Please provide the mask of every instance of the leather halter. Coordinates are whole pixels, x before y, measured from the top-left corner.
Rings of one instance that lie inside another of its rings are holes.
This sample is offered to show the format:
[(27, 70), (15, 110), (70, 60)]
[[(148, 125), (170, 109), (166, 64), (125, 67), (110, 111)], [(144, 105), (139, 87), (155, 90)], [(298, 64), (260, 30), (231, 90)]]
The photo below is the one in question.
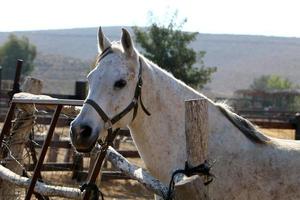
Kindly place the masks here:
[[(140, 101), (140, 103), (142, 108), (145, 113), (149, 116), (150, 114), (143, 104), (141, 96), (142, 84), (143, 84), (142, 79), (142, 66), (141, 59), (139, 56), (139, 71), (137, 84), (135, 90), (134, 96), (130, 104), (121, 112), (110, 119), (103, 109), (94, 101), (91, 99), (86, 99), (84, 103), (91, 105), (103, 120), (105, 123), (105, 127), (108, 133), (106, 137), (104, 142), (97, 140), (101, 144), (101, 148), (93, 168), (92, 173), (89, 179), (87, 186), (91, 186), (95, 185), (95, 181), (100, 170), (105, 157), (109, 145), (112, 145), (113, 141), (117, 134), (120, 129), (113, 130), (113, 125), (121, 119), (128, 113), (133, 109), (134, 109), (132, 121), (134, 120), (137, 114), (138, 105)], [(98, 60), (98, 63), (102, 59), (107, 55), (113, 52), (111, 46), (103, 51)], [(83, 199), (85, 200), (90, 199), (90, 191), (86, 190), (85, 194)]]
[[(122, 111), (118, 114), (111, 118), (109, 118), (107, 114), (103, 110), (96, 102), (91, 99), (86, 99), (84, 103), (87, 104), (91, 105), (102, 119), (105, 123), (105, 127), (110, 133), (112, 130), (112, 125), (119, 121), (121, 119), (128, 113), (133, 109), (134, 109), (132, 120), (132, 121), (136, 118), (139, 102), (140, 102), (142, 108), (145, 113), (149, 116), (151, 115), (150, 113), (145, 107), (142, 101), (141, 94), (142, 87), (143, 83), (142, 78), (142, 66), (141, 59), (139, 56), (139, 71), (137, 84), (135, 90), (134, 96), (130, 104)], [(99, 61), (109, 54), (113, 52), (110, 46), (108, 48), (104, 50), (100, 56)]]

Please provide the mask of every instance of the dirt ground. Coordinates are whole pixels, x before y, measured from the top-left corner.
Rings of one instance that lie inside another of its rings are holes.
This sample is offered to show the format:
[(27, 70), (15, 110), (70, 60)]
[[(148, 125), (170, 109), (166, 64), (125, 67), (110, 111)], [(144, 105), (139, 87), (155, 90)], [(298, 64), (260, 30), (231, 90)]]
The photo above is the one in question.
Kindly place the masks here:
[[(140, 184), (136, 181), (132, 180), (110, 180), (108, 181), (102, 181), (99, 188), (102, 192), (105, 198), (105, 200), (126, 200), (124, 199), (140, 200), (153, 199), (153, 195), (149, 192)], [(81, 185), (75, 181), (71, 181), (71, 174), (69, 173), (62, 173), (58, 176), (53, 177), (50, 181), (48, 176), (48, 181), (52, 182), (53, 183), (63, 183), (65, 187), (66, 186), (68, 185), (72, 187), (77, 187), (77, 188)], [(65, 198), (50, 198), (52, 199), (58, 200), (62, 200)]]

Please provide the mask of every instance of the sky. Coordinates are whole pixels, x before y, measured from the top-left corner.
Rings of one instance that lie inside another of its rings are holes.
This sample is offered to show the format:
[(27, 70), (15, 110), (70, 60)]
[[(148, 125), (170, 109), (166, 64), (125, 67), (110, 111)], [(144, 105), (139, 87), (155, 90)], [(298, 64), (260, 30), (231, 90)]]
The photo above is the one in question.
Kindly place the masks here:
[(179, 19), (188, 19), (183, 28), (185, 31), (196, 31), (202, 33), (235, 34), (242, 34), (293, 37), (300, 37), (300, 0), (125, 0), (83, 0), (85, 1), (74, 0), (0, 0), (0, 31), (11, 31), (36, 30), (75, 28), (105, 26), (145, 26), (149, 25), (149, 13), (152, 12), (155, 17), (163, 23), (171, 14), (177, 10)]

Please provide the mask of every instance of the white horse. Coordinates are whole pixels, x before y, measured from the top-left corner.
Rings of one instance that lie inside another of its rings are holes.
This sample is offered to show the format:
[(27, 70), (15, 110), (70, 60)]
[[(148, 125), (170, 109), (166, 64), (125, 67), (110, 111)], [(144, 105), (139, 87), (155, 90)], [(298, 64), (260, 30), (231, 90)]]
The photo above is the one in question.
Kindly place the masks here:
[[(87, 98), (96, 103), (109, 119), (107, 120), (100, 116), (94, 105), (90, 103), (85, 104), (80, 113), (72, 123), (70, 135), (74, 146), (79, 152), (90, 151), (97, 140), (105, 135), (107, 127), (111, 125), (110, 120), (125, 109), (133, 102), (137, 102), (136, 106), (131, 106), (126, 115), (111, 126), (115, 127), (129, 127), (132, 137), (147, 168), (153, 176), (166, 184), (170, 181), (171, 174), (175, 169), (183, 168), (186, 158), (184, 102), (186, 99), (207, 98), (191, 88), (138, 53), (127, 30), (123, 29), (120, 42), (111, 42), (104, 35), (100, 28), (98, 34), (98, 44), (100, 56), (95, 68), (88, 74), (89, 90)], [(208, 99), (209, 131), (209, 159), (217, 161), (211, 171), (217, 178), (209, 185), (212, 199), (300, 199), (300, 143), (296, 141), (275, 139), (266, 136), (260, 133), (247, 121)], [(142, 90), (135, 99), (138, 84), (139, 80), (143, 81)], [(151, 113), (151, 117), (147, 115), (147, 109)]]

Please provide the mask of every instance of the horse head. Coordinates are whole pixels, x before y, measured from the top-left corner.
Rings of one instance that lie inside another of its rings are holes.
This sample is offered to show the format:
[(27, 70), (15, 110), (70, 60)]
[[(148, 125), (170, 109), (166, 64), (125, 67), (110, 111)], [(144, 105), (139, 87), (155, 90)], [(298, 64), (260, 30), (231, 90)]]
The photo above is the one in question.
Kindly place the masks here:
[(135, 116), (139, 98), (141, 85), (141, 65), (138, 54), (134, 47), (133, 42), (129, 33), (126, 29), (122, 29), (121, 42), (111, 42), (103, 33), (101, 28), (99, 28), (98, 35), (98, 45), (99, 55), (95, 67), (88, 75), (89, 92), (86, 100), (79, 115), (72, 121), (71, 125), (70, 136), (73, 146), (80, 152), (87, 152), (91, 151), (98, 139), (104, 137), (107, 129), (119, 128), (126, 127), (132, 120)]

